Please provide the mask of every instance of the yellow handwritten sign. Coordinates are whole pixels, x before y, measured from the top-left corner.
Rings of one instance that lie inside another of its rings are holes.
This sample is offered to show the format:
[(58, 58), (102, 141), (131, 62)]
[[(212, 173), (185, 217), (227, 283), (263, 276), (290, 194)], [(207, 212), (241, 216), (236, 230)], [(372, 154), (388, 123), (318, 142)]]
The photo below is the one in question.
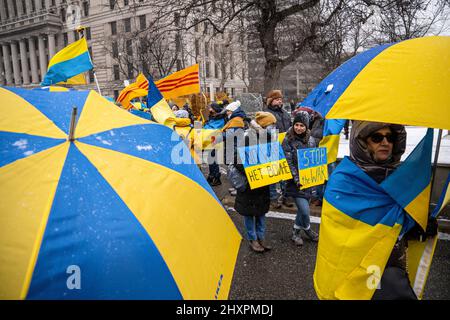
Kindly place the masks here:
[(326, 148), (307, 148), (297, 150), (298, 159), (299, 175), (301, 187), (300, 189), (303, 189), (323, 184), (328, 179), (327, 160), (327, 155)]
[(239, 155), (245, 170), (246, 176), (251, 189), (255, 189), (261, 187), (279, 182), (279, 181), (292, 179), (292, 175), (291, 173), (283, 151), (278, 141), (276, 141), (271, 143), (248, 146), (238, 148)]

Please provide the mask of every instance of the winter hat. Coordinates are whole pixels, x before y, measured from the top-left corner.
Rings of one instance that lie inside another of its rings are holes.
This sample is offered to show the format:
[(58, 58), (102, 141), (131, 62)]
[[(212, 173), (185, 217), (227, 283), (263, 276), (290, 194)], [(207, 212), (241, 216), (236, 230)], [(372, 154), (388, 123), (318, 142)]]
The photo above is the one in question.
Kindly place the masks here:
[(241, 105), (240, 101), (238, 100), (229, 104), (225, 107), (225, 110), (233, 112), (237, 110)]
[(219, 113), (223, 111), (223, 106), (216, 102), (212, 102), (210, 106), (216, 113)]
[(269, 107), (274, 99), (280, 98), (284, 98), (283, 97), (281, 90), (271, 90), (267, 95), (267, 102), (266, 102)]
[(294, 126), (296, 124), (294, 123), (300, 122), (304, 124), (308, 129), (309, 125), (310, 119), (308, 112), (304, 111), (299, 111), (295, 116), (293, 123)]
[(189, 115), (188, 111), (184, 110), (178, 110), (174, 112), (175, 116), (178, 118), (189, 118)]
[(259, 125), (264, 128), (265, 128), (270, 125), (276, 123), (276, 119), (274, 115), (272, 113), (268, 112), (264, 112), (260, 111), (261, 112), (256, 112), (255, 119), (258, 124)]

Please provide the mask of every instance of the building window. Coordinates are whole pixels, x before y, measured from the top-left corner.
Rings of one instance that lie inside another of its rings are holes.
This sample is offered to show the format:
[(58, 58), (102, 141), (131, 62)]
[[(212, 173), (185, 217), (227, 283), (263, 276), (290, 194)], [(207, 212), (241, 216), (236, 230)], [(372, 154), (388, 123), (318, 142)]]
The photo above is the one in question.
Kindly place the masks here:
[(31, 0), (31, 11), (34, 12), (36, 11), (35, 2), (35, 0)]
[(84, 17), (85, 16), (86, 18), (89, 14), (89, 2), (83, 2)]
[(125, 6), (129, 5), (129, 1), (128, 0), (124, 0), (124, 4)]
[(117, 33), (117, 24), (114, 20), (114, 22), (110, 22), (111, 31), (111, 35), (116, 35)]
[(74, 34), (75, 41), (79, 40), (79, 33), (76, 31), (73, 32)]
[(140, 17), (139, 15), (140, 29), (141, 30), (147, 29), (146, 28), (146, 17), (145, 15), (141, 15)]
[(19, 15), (17, 7), (17, 5), (16, 1), (13, 1), (13, 16), (17, 16)]
[(205, 56), (208, 57), (209, 57), (209, 47), (208, 43), (205, 43)]
[(89, 70), (89, 80), (91, 83), (95, 81), (93, 70)]
[(115, 65), (113, 66), (114, 80), (120, 80), (120, 78), (119, 65)]
[(182, 70), (183, 69), (181, 60), (179, 59), (177, 59), (177, 71)]
[(111, 11), (112, 10), (115, 8), (116, 0), (110, 0), (109, 3)]
[(119, 90), (114, 90), (114, 100), (118, 100), (117, 99), (119, 96)]
[(86, 33), (86, 38), (87, 40), (91, 40), (91, 31), (90, 27), (87, 27), (85, 31)]
[(209, 78), (210, 76), (210, 63), (209, 61), (205, 63), (205, 69), (206, 77)]
[(230, 79), (233, 80), (234, 78), (234, 67), (231, 63), (230, 65)]
[(64, 46), (67, 46), (68, 44), (68, 35), (69, 34), (65, 33), (63, 35)]
[(174, 15), (174, 23), (176, 27), (179, 27), (179, 24), (180, 16), (178, 12), (177, 11)]
[(199, 41), (197, 38), (195, 41), (195, 54), (197, 58), (199, 55), (199, 45), (200, 47)]
[(234, 98), (235, 94), (235, 88), (231, 88), (231, 96), (233, 96)]
[(195, 32), (198, 32), (199, 31), (198, 20), (196, 19), (194, 19), (194, 28)]
[(132, 63), (128, 63), (128, 79), (130, 79), (134, 78), (134, 74), (133, 65)]
[(112, 43), (112, 54), (113, 58), (117, 58), (119, 57), (118, 52), (118, 45), (116, 41), (115, 41), (113, 42)]
[(131, 19), (129, 18), (125, 19), (124, 20), (124, 24), (125, 32), (130, 32), (131, 30)]
[(204, 22), (204, 34), (207, 34), (208, 30), (208, 23), (206, 22)]
[(219, 67), (217, 63), (214, 64), (215, 70), (214, 74), (215, 72), (215, 77), (218, 78), (219, 78)]
[(128, 40), (126, 40), (125, 44), (126, 48), (125, 49), (127, 53), (128, 56), (130, 57), (134, 56), (133, 55), (132, 40), (130, 39)]
[(42, 9), (46, 9), (46, 1), (45, 0), (41, 0), (41, 7)]

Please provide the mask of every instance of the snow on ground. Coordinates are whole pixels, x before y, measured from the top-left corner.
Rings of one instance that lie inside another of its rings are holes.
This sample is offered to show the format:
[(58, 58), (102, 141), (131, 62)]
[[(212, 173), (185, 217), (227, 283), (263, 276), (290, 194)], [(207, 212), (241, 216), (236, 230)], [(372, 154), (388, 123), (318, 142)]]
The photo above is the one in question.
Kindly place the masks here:
[[(405, 160), (410, 153), (421, 140), (425, 136), (427, 128), (407, 126), (406, 128), (407, 134), (407, 144), (406, 151), (401, 160)], [(450, 137), (447, 130), (443, 130), (441, 143), (439, 151), (438, 163), (443, 164), (450, 164)], [(349, 155), (349, 141), (345, 139), (344, 133), (341, 133), (341, 136), (338, 154), (338, 159)], [(439, 130), (435, 129), (434, 134), (433, 149), (432, 162), (434, 161), (436, 144)]]

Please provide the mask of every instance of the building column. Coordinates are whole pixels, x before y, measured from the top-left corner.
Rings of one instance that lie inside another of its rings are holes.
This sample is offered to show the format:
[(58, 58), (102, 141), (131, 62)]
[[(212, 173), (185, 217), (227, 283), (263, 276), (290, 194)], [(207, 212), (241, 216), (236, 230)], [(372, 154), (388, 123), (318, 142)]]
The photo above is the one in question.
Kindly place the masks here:
[(32, 12), (32, 6), (31, 1), (33, 0), (26, 0), (26, 13), (29, 14)]
[(27, 85), (30, 84), (29, 67), (27, 56), (27, 53), (25, 39), (21, 39), (19, 42), (20, 48), (21, 61), (22, 71), (23, 84)]
[(58, 33), (57, 35), (56, 33), (57, 41), (57, 52), (58, 52), (64, 48), (64, 38), (63, 33)]
[(0, 85), (4, 85), (5, 83), (5, 75), (3, 59), (3, 55), (1, 51), (0, 52)]
[(47, 72), (47, 62), (45, 49), (45, 45), (43, 35), (39, 35), (38, 38), (39, 61), (39, 64), (41, 72), (41, 80), (43, 80)]
[(74, 32), (73, 30), (69, 30), (67, 31), (68, 39), (68, 44), (70, 44), (74, 42), (75, 42), (75, 37)]
[(2, 44), (3, 55), (5, 71), (6, 84), (8, 85), (12, 85), (13, 83), (12, 69), (11, 65), (10, 52), (8, 44)]
[(39, 82), (38, 66), (37, 59), (35, 42), (33, 37), (29, 37), (31, 38), (28, 38), (29, 49), (30, 59), (30, 65), (31, 69), (32, 83), (34, 84), (38, 84)]
[(15, 0), (4, 0), (8, 3), (5, 4), (8, 5), (8, 10), (10, 19), (11, 18), (16, 17), (14, 9), (13, 2)]
[(15, 85), (19, 85), (22, 83), (21, 78), (20, 72), (19, 55), (17, 44), (16, 42), (11, 42), (10, 47), (11, 45), (11, 51), (12, 63), (13, 67), (14, 81)]
[(17, 12), (18, 10), (17, 15), (19, 17), (24, 15), (23, 10), (23, 4), (21, 0), (20, 0), (16, 2)]
[(48, 34), (48, 39), (49, 57), (49, 61), (56, 53), (55, 35), (55, 34)]
[(6, 3), (5, 1), (7, 0), (0, 0), (0, 17), (1, 21), (5, 22), (7, 20), (6, 15)]

